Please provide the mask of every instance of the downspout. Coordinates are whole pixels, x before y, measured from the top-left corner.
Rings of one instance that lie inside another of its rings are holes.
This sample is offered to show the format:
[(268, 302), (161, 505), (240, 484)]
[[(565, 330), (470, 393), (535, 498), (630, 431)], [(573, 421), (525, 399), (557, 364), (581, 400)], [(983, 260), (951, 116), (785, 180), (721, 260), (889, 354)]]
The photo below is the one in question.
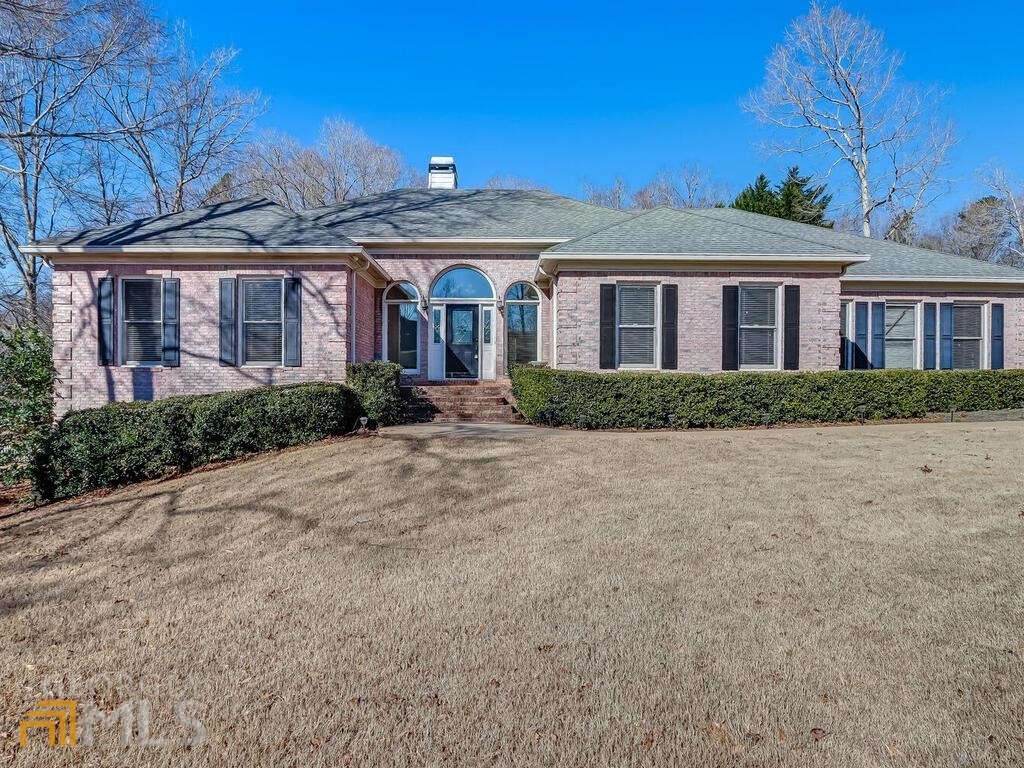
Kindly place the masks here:
[(552, 368), (557, 368), (557, 333), (558, 329), (557, 314), (557, 282), (555, 276), (547, 272), (543, 267), (541, 259), (538, 259), (537, 270), (542, 276), (548, 280), (552, 292), (551, 307), (551, 337), (550, 364)]

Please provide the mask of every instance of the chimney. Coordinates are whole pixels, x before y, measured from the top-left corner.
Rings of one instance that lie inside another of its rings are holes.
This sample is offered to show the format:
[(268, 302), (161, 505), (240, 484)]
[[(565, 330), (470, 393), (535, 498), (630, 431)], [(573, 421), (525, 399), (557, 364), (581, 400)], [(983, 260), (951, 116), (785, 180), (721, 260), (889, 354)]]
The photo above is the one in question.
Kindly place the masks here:
[(454, 158), (450, 156), (434, 156), (430, 158), (428, 173), (428, 189), (457, 189), (457, 172)]

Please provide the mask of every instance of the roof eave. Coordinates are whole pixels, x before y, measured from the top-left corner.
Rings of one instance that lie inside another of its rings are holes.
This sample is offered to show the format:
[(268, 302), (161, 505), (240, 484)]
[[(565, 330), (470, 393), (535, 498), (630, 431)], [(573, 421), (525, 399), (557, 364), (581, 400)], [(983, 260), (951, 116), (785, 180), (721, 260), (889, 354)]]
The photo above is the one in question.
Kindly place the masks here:
[(847, 273), (842, 276), (841, 280), (844, 285), (863, 283), (868, 284), (873, 288), (877, 288), (881, 285), (913, 285), (917, 287), (930, 284), (945, 287), (952, 285), (971, 286), (969, 285), (1015, 287), (1024, 290), (1024, 273), (1021, 277), (1011, 276), (932, 276), (910, 275), (852, 275)]

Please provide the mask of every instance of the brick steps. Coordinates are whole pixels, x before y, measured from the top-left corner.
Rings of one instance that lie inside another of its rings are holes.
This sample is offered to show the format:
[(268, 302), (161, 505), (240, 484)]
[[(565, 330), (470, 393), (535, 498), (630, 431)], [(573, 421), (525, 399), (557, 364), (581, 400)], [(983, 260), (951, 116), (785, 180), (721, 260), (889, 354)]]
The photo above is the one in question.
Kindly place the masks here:
[(406, 403), (405, 414), (407, 420), (415, 422), (477, 422), (508, 423), (521, 422), (522, 418), (510, 402), (506, 385), (489, 382), (446, 383), (417, 386), (407, 386), (402, 388)]

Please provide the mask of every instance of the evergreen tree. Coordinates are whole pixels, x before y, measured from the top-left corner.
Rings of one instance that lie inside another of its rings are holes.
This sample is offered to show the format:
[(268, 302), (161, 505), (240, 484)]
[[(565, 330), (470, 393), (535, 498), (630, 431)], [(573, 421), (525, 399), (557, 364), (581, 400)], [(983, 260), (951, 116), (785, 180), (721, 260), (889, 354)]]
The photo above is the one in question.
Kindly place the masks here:
[(766, 174), (760, 173), (754, 183), (744, 188), (733, 202), (732, 207), (747, 211), (829, 228), (833, 227), (833, 222), (825, 219), (825, 214), (833, 196), (826, 193), (824, 185), (811, 185), (811, 176), (801, 176), (797, 165), (788, 170), (785, 180), (774, 189)]
[(779, 216), (779, 200), (777, 192), (771, 186), (770, 180), (765, 174), (761, 172), (753, 184), (749, 185), (742, 190), (733, 202), (732, 207), (742, 210), (772, 216)]
[(788, 171), (785, 181), (780, 184), (777, 191), (778, 213), (774, 214), (782, 218), (828, 228), (833, 227), (833, 222), (825, 219), (825, 213), (832, 200), (832, 195), (826, 193), (824, 184), (811, 186), (811, 176), (801, 176), (797, 166), (792, 166)]

